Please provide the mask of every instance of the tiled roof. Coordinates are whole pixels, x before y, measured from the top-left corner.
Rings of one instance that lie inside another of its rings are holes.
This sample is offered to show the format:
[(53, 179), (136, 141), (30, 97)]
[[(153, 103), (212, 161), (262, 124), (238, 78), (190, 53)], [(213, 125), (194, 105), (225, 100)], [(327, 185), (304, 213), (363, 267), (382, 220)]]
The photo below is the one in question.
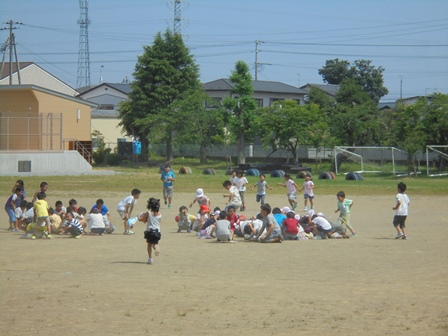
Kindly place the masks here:
[[(268, 92), (287, 93), (306, 94), (307, 92), (301, 89), (284, 83), (272, 81), (252, 81), (253, 88), (255, 92)], [(206, 91), (229, 91), (233, 89), (234, 85), (229, 79), (225, 78), (220, 79), (209, 82), (203, 84), (203, 89)]]

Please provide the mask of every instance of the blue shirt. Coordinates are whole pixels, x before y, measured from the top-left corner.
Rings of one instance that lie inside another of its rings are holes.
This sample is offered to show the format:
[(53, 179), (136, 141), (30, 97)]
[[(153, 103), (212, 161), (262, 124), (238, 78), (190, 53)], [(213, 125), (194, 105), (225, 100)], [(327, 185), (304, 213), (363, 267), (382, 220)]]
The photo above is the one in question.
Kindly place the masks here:
[(174, 179), (175, 178), (175, 174), (170, 170), (167, 174), (166, 171), (164, 171), (162, 172), (161, 177), (163, 181), (163, 186), (169, 187), (173, 185), (173, 181), (171, 180), (168, 181), (167, 178), (170, 177)]
[(92, 206), (92, 209), (96, 208), (100, 211), (101, 215), (105, 216), (108, 212), (108, 208), (103, 204), (104, 205), (100, 208), (102, 209), (98, 209), (97, 205), (96, 204)]
[(277, 214), (273, 214), (273, 216), (275, 219), (278, 225), (281, 227), (284, 219), (286, 219), (286, 215), (282, 214), (283, 213), (279, 213)]

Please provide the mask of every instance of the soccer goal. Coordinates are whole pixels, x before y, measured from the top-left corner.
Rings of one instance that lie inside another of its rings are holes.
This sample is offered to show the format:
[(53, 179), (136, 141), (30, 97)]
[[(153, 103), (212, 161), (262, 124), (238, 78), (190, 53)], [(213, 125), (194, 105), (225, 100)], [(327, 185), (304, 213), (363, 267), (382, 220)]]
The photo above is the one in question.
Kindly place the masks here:
[(428, 177), (447, 176), (448, 174), (448, 145), (426, 145), (426, 157), (427, 175)]
[[(334, 167), (336, 174), (345, 174), (349, 172), (366, 173), (391, 173), (398, 176), (407, 174), (407, 168), (408, 160), (406, 152), (394, 147), (382, 147), (346, 146), (338, 146), (334, 148)], [(417, 174), (421, 173), (419, 159), (421, 153), (414, 158), (414, 163), (417, 168)]]

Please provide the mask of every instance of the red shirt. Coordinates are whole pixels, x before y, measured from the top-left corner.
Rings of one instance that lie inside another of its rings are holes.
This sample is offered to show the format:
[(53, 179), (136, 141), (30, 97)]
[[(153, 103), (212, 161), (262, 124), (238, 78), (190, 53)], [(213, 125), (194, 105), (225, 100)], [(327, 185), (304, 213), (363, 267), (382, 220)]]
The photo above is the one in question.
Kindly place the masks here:
[(285, 232), (288, 234), (298, 234), (298, 229), (297, 224), (298, 226), (298, 220), (294, 218), (286, 218), (283, 222), (283, 227), (285, 228)]
[(235, 214), (231, 215), (233, 216), (227, 216), (227, 218), (226, 218), (230, 223), (230, 228), (232, 231), (236, 231), (236, 229), (235, 224), (239, 224), (239, 220), (237, 215)]

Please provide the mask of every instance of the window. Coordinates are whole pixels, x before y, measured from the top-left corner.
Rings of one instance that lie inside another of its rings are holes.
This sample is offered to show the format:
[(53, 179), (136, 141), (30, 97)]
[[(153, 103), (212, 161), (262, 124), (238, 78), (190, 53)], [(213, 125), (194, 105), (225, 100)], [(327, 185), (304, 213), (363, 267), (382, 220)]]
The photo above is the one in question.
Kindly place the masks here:
[(103, 105), (99, 105), (99, 110), (114, 110), (114, 105), (112, 104), (101, 104)]
[(211, 98), (215, 101), (214, 102), (208, 101), (206, 103), (206, 108), (219, 108), (221, 106), (221, 102), (222, 98), (218, 97), (213, 97)]
[(263, 99), (253, 99), (256, 101), (257, 105), (259, 108), (263, 107)]

